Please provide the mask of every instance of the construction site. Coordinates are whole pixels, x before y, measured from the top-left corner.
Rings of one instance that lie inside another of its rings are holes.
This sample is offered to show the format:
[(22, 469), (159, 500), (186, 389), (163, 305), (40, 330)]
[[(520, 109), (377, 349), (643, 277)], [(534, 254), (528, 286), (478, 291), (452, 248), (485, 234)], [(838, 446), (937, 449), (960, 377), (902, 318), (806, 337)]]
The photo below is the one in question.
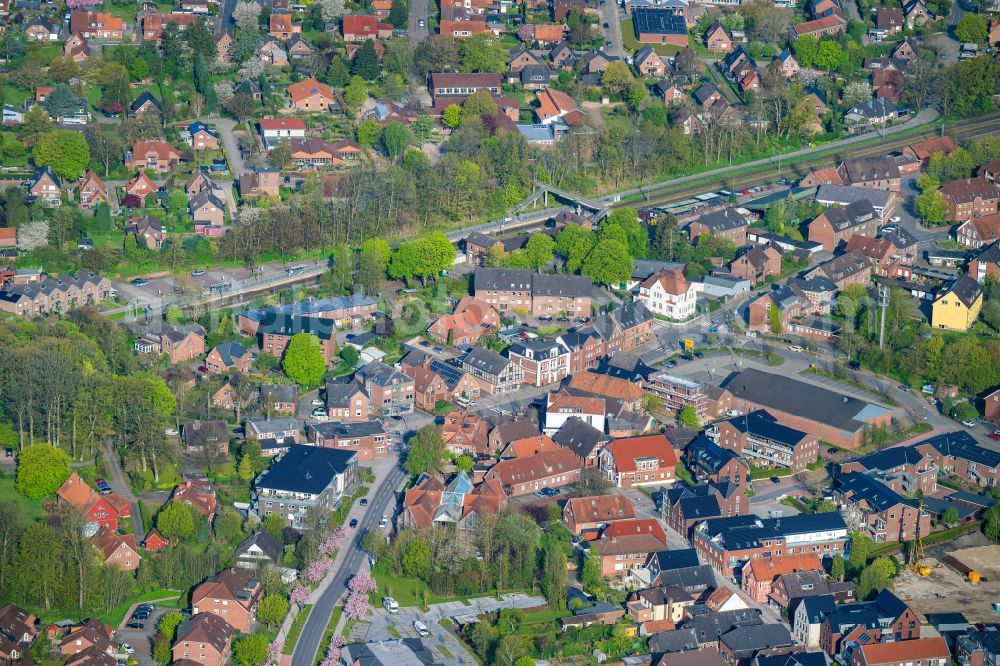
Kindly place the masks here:
[(958, 539), (967, 542), (967, 548), (954, 541), (944, 547), (928, 548), (927, 554), (922, 558), (920, 570), (913, 568), (904, 568), (894, 582), (895, 593), (912, 608), (922, 622), (926, 623), (928, 614), (948, 612), (962, 612), (969, 622), (996, 622), (1000, 615), (994, 609), (994, 603), (1000, 603), (1000, 545), (971, 545), (983, 541), (979, 533)]

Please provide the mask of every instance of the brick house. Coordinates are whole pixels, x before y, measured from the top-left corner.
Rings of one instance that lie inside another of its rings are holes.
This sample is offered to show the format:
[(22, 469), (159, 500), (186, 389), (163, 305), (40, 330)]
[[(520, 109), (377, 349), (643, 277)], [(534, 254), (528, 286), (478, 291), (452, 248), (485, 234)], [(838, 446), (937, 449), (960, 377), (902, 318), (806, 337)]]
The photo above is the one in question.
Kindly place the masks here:
[(729, 271), (732, 275), (747, 280), (754, 287), (771, 275), (780, 275), (781, 271), (783, 253), (772, 243), (765, 246), (756, 245), (739, 256), (730, 263)]
[(89, 12), (85, 10), (73, 10), (70, 14), (70, 34), (77, 33), (86, 39), (100, 41), (121, 41), (125, 35), (126, 26), (122, 19), (116, 17), (109, 13), (99, 12)]
[(134, 534), (120, 535), (108, 528), (102, 527), (93, 538), (93, 544), (105, 565), (114, 566), (124, 571), (133, 571), (139, 568), (141, 557), (138, 552)]
[(937, 477), (940, 470), (934, 459), (929, 452), (920, 450), (917, 445), (891, 447), (841, 463), (838, 467), (838, 474), (846, 474), (852, 472), (859, 472), (871, 475), (880, 482), (896, 492), (912, 496), (920, 493), (929, 496), (937, 490)]
[(633, 411), (640, 411), (644, 394), (642, 389), (638, 384), (623, 378), (588, 371), (575, 373), (567, 386), (571, 394), (575, 395), (590, 396), (619, 401), (623, 408)]
[(373, 414), (371, 400), (364, 387), (355, 382), (345, 383), (327, 383), (324, 390), (325, 398), (325, 408), (329, 419), (343, 422), (368, 421)]
[(670, 488), (664, 497), (661, 511), (666, 524), (689, 540), (695, 526), (707, 519), (745, 515), (749, 510), (749, 501), (744, 492), (745, 485), (737, 485), (726, 480), (716, 483), (702, 483), (692, 486), (678, 484)]
[(857, 251), (852, 251), (835, 257), (814, 267), (804, 274), (806, 278), (820, 276), (832, 282), (836, 287), (838, 292), (853, 284), (868, 285), (871, 279), (872, 265), (867, 256)]
[(17, 284), (0, 289), (0, 311), (9, 312), (25, 318), (31, 318), (46, 314), (67, 312), (76, 307), (101, 303), (111, 297), (112, 290), (110, 280), (95, 273), (79, 273), (75, 275), (67, 275), (58, 280), (31, 281), (27, 284)]
[(988, 393), (983, 399), (983, 413), (986, 420), (992, 423), (1000, 423), (1000, 387)]
[(78, 189), (79, 197), (79, 207), (85, 209), (95, 208), (100, 203), (108, 201), (108, 188), (101, 180), (93, 170), (88, 170), (81, 181)]
[(896, 642), (877, 643), (860, 645), (852, 654), (850, 666), (947, 666), (951, 661), (951, 653), (945, 640), (941, 635)]
[(205, 365), (208, 372), (218, 374), (226, 373), (234, 368), (245, 374), (249, 373), (253, 359), (252, 351), (235, 342), (226, 342), (218, 345), (211, 350), (206, 357)]
[(593, 317), (591, 325), (603, 341), (606, 355), (611, 357), (620, 352), (628, 353), (652, 341), (654, 318), (652, 314), (642, 301), (634, 301), (622, 305), (616, 309)]
[(443, 316), (434, 322), (428, 329), (428, 334), (440, 343), (459, 346), (474, 345), (484, 335), (500, 326), (500, 316), (496, 309), (489, 304), (466, 295), (458, 304), (452, 314)]
[(415, 384), (413, 378), (394, 368), (378, 361), (374, 361), (361, 367), (355, 374), (355, 378), (364, 388), (370, 399), (374, 413), (379, 415), (390, 416), (414, 412)]
[(662, 78), (666, 72), (666, 65), (660, 57), (652, 47), (646, 46), (639, 50), (634, 57), (634, 64), (642, 75), (648, 77)]
[(870, 202), (864, 200), (855, 202), (844, 207), (835, 207), (826, 209), (815, 218), (807, 225), (809, 241), (822, 243), (824, 250), (831, 251), (835, 250), (841, 242), (847, 241), (854, 235), (874, 237), (881, 219), (872, 206)]
[(808, 571), (824, 571), (820, 556), (815, 553), (801, 553), (803, 554), (787, 555), (754, 559), (750, 560), (741, 572), (741, 588), (752, 600), (758, 603), (767, 603), (773, 585), (781, 575), (795, 572)]
[(245, 199), (266, 196), (276, 197), (280, 195), (280, 189), (281, 177), (280, 170), (273, 168), (258, 168), (242, 173), (239, 178), (239, 195)]
[(132, 150), (126, 161), (126, 168), (131, 169), (150, 170), (159, 173), (166, 173), (180, 163), (180, 155), (172, 145), (164, 141), (136, 141), (133, 145)]
[(187, 620), (183, 621), (178, 627), (172, 650), (173, 663), (196, 664), (203, 666), (224, 666), (230, 662), (233, 627), (219, 616), (211, 613), (200, 613)]
[(975, 217), (960, 224), (956, 231), (956, 240), (962, 246), (974, 249), (993, 244), (1000, 240), (1000, 214), (991, 214), (980, 217)]
[(656, 519), (630, 519), (613, 522), (603, 529), (600, 538), (590, 543), (592, 548), (597, 549), (600, 559), (602, 577), (607, 578), (628, 576), (633, 568), (643, 567), (649, 555), (667, 549), (665, 531)]
[(473, 280), (474, 297), (491, 305), (501, 314), (511, 311), (528, 311), (533, 317), (543, 316), (589, 317), (591, 312), (591, 301), (592, 281), (590, 277), (584, 276), (541, 274), (528, 269), (504, 269), (476, 268)]
[(51, 172), (47, 166), (44, 166), (37, 171), (35, 176), (28, 187), (28, 193), (31, 198), (41, 201), (48, 205), (57, 206), (61, 204), (61, 184), (57, 177)]
[(501, 483), (507, 496), (519, 496), (535, 492), (546, 487), (559, 488), (579, 481), (582, 466), (580, 460), (569, 449), (560, 449), (531, 456), (500, 461), (487, 472), (485, 480), (495, 479)]
[[(331, 88), (313, 78), (309, 78), (302, 81), (289, 85), (287, 91), (293, 108), (300, 111), (325, 111), (336, 101)], [(345, 19), (354, 18), (346, 15)]]
[(118, 530), (119, 518), (131, 518), (131, 505), (120, 496), (114, 493), (102, 495), (93, 490), (76, 472), (72, 472), (56, 493), (58, 503), (70, 506), (80, 513), (85, 523), (91, 523), (114, 532)]
[(361, 42), (372, 39), (389, 39), (392, 35), (393, 29), (392, 24), (380, 23), (377, 16), (343, 15), (342, 35), (345, 42)]
[[(1000, 453), (979, 445), (977, 441), (965, 431), (959, 431), (936, 436), (918, 443), (916, 448), (928, 454), (935, 460), (941, 474), (948, 476), (953, 475), (978, 485), (990, 487), (1000, 484)], [(993, 402), (991, 393), (987, 402)], [(992, 410), (987, 409), (987, 414), (993, 414)]]
[(200, 614), (210, 614), (215, 615), (226, 621), (233, 629), (248, 634), (256, 620), (256, 607), (263, 593), (263, 586), (259, 579), (255, 578), (253, 572), (242, 568), (230, 568), (210, 577), (193, 589), (191, 597), (192, 614), (196, 617)]
[[(216, 491), (210, 482), (205, 478), (198, 477), (186, 480), (175, 486), (172, 492), (171, 500), (180, 502), (188, 506), (195, 514), (206, 517), (210, 522), (217, 509), (218, 503)], [(249, 437), (254, 438), (253, 433)]]
[(514, 343), (508, 350), (508, 356), (511, 362), (519, 366), (522, 370), (524, 383), (538, 387), (560, 382), (570, 375), (570, 350), (558, 340), (528, 339)]
[(607, 346), (599, 333), (595, 330), (597, 326), (593, 325), (586, 328), (575, 328), (559, 336), (555, 341), (568, 350), (569, 356), (568, 364), (570, 375), (585, 370), (597, 368), (601, 361), (608, 355)]
[(447, 449), (456, 456), (467, 454), (475, 458), (489, 457), (496, 452), (489, 447), (488, 436), (489, 425), (484, 420), (473, 412), (455, 411), (445, 415), (443, 424), (441, 426), (442, 437)]
[(873, 189), (882, 189), (896, 192), (900, 192), (900, 175), (898, 166), (895, 160), (887, 156), (879, 156), (853, 159), (844, 161), (836, 168), (843, 183), (854, 187), (863, 187)]
[(295, 35), (301, 33), (301, 25), (293, 22), (291, 14), (273, 13), (269, 17), (269, 34), (273, 37), (282, 41), (288, 41)]
[[(213, 190), (205, 190), (192, 197), (188, 203), (189, 213), (194, 223), (196, 232), (204, 233), (209, 229), (222, 229), (225, 225), (225, 201), (219, 198)], [(215, 235), (210, 232), (205, 235)]]
[(804, 471), (817, 460), (819, 449), (817, 436), (781, 424), (765, 410), (756, 410), (748, 414), (716, 422), (709, 427), (708, 435), (721, 446), (737, 453), (757, 467), (790, 468), (794, 474)]
[(157, 191), (157, 186), (144, 171), (139, 171), (124, 186), (125, 194), (138, 197), (142, 199), (153, 194)]
[(635, 508), (630, 499), (625, 495), (612, 494), (608, 495), (580, 497), (569, 499), (563, 508), (562, 519), (567, 529), (575, 535), (579, 535), (586, 531), (594, 531), (603, 529), (612, 523), (621, 520), (630, 520), (636, 517)]
[(143, 17), (143, 28), (142, 33), (143, 41), (158, 43), (166, 26), (172, 24), (177, 26), (181, 31), (185, 30), (188, 26), (202, 19), (196, 14), (176, 12), (168, 13), (146, 12)]
[(834, 497), (843, 515), (854, 524), (862, 526), (863, 533), (877, 543), (908, 542), (920, 535), (930, 534), (931, 524), (930, 513), (920, 510), (918, 501), (906, 498), (866, 473), (850, 472), (837, 477)]
[(336, 363), (336, 323), (330, 319), (279, 313), (274, 317), (261, 322), (257, 328), (256, 336), (261, 350), (271, 354), (278, 358), (282, 357), (293, 336), (300, 333), (307, 333), (318, 339), (323, 356), (327, 363), (332, 365)]
[(677, 464), (677, 456), (672, 444), (662, 435), (649, 435), (614, 440), (602, 450), (599, 456), (601, 475), (617, 487), (626, 488), (645, 485), (671, 485), (674, 480), (674, 471)]
[(717, 22), (710, 28), (705, 37), (705, 43), (708, 51), (716, 53), (731, 53), (734, 47), (733, 38), (726, 28)]
[(724, 448), (705, 435), (694, 438), (683, 450), (683, 462), (695, 480), (702, 483), (710, 483), (717, 484), (725, 481), (743, 489), (749, 482), (749, 464), (736, 452), (728, 448)]
[(82, 624), (71, 628), (59, 644), (59, 652), (64, 656), (76, 655), (92, 648), (101, 653), (114, 654), (116, 649), (112, 642), (113, 628), (95, 619), (89, 619)]
[(703, 233), (709, 233), (714, 237), (720, 237), (728, 239), (735, 243), (738, 248), (745, 244), (747, 238), (746, 234), (750, 221), (733, 207), (720, 210), (705, 214), (692, 221), (688, 226), (689, 239), (693, 242)]
[(213, 449), (219, 456), (226, 456), (229, 452), (229, 432), (226, 423), (221, 420), (196, 420), (185, 424), (182, 429), (182, 442), (187, 453), (201, 453)]
[(136, 351), (147, 354), (163, 354), (167, 355), (171, 364), (183, 362), (199, 357), (205, 353), (205, 341), (206, 331), (198, 324), (194, 323), (177, 326), (166, 326), (159, 332), (148, 332), (139, 337), (134, 344)]
[(982, 178), (957, 179), (940, 187), (940, 192), (948, 205), (948, 219), (961, 222), (972, 219), (996, 214), (1000, 189)]

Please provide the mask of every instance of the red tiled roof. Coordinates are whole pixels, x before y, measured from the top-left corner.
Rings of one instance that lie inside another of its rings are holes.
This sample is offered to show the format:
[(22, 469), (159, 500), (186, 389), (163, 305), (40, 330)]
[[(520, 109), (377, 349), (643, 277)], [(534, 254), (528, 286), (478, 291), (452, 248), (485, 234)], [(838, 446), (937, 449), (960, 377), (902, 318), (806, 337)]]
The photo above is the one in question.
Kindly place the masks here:
[(580, 469), (581, 464), (578, 458), (571, 450), (559, 446), (558, 450), (545, 452), (532, 456), (502, 461), (496, 464), (488, 473), (491, 478), (497, 478), (502, 484), (509, 485), (547, 478), (554, 475)]
[(937, 636), (928, 638), (920, 638), (911, 640), (869, 644), (860, 646), (863, 662), (869, 665), (883, 663), (898, 663), (923, 660), (929, 658), (949, 659), (950, 653), (943, 637)]
[(305, 130), (306, 126), (305, 121), (300, 118), (266, 118), (258, 121), (258, 124), (262, 130)]
[(613, 441), (605, 447), (614, 458), (617, 470), (621, 472), (631, 472), (636, 470), (635, 460), (639, 458), (658, 458), (660, 466), (674, 467), (677, 463), (676, 451), (664, 435), (645, 435), (635, 437), (619, 439)]

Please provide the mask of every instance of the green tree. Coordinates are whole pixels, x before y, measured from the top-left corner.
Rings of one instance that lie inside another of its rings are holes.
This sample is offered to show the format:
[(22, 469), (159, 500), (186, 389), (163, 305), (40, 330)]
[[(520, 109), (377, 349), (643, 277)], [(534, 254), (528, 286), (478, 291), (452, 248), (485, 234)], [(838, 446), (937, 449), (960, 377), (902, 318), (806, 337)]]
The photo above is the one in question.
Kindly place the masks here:
[(685, 405), (680, 411), (678, 415), (678, 420), (683, 426), (691, 428), (700, 428), (700, 422), (697, 413), (691, 405)]
[(600, 555), (596, 546), (592, 546), (588, 551), (585, 557), (581, 574), (581, 580), (585, 590), (592, 594), (601, 590), (603, 586), (603, 582), (601, 574), (601, 568)]
[(237, 467), (237, 474), (240, 479), (244, 481), (251, 481), (255, 475), (250, 460), (248, 456), (242, 456)]
[(381, 127), (376, 120), (366, 118), (361, 121), (357, 128), (357, 140), (359, 144), (367, 148), (373, 148), (377, 141)]
[(286, 375), (301, 386), (318, 386), (322, 383), (326, 370), (326, 362), (324, 358), (320, 341), (317, 337), (308, 333), (301, 332), (293, 335), (286, 349), (282, 362), (282, 368)]
[(852, 576), (857, 576), (865, 566), (870, 552), (873, 545), (871, 539), (864, 535), (857, 533), (853, 533), (851, 541), (851, 550), (848, 565), (848, 569)]
[(367, 81), (373, 81), (379, 77), (381, 68), (379, 63), (378, 56), (374, 47), (374, 40), (366, 40), (353, 59), (351, 70), (352, 74), (361, 77)]
[(687, 246), (687, 241), (678, 231), (678, 222), (675, 216), (666, 214), (656, 221), (653, 240), (651, 248), (653, 257), (665, 261), (673, 261), (679, 259)]
[(829, 513), (836, 512), (838, 508), (835, 502), (831, 500), (825, 499), (817, 503), (815, 507), (815, 513)]
[(474, 466), (474, 460), (467, 454), (463, 454), (456, 459), (455, 464), (455, 468), (457, 472), (471, 473)]
[(180, 624), (184, 620), (184, 616), (178, 612), (170, 612), (163, 615), (157, 624), (157, 628), (158, 632), (167, 638), (168, 642), (175, 640), (177, 629)]
[(778, 308), (776, 304), (772, 304), (768, 312), (769, 327), (772, 334), (778, 335), (782, 333), (783, 329), (783, 323), (780, 308)]
[(17, 491), (29, 498), (36, 500), (53, 495), (71, 474), (69, 456), (63, 451), (48, 444), (38, 443), (29, 445), (22, 450), (18, 459), (17, 473), (15, 485)]
[(482, 32), (462, 40), (460, 45), (461, 63), (461, 71), (466, 72), (495, 72), (502, 71), (505, 66), (508, 55), (508, 48), (491, 32)]
[(412, 134), (406, 126), (398, 122), (393, 122), (388, 125), (382, 130), (381, 137), (382, 145), (386, 153), (391, 159), (396, 160), (403, 154), (406, 148), (412, 140)]
[[(230, 545), (235, 546), (244, 538), (242, 517), (235, 511), (227, 508), (220, 513), (213, 522), (213, 529), (217, 537)], [(249, 456), (244, 455), (248, 460)]]
[(261, 634), (251, 634), (242, 636), (234, 641), (233, 646), (233, 655), (235, 663), (241, 666), (260, 666), (266, 663), (268, 656), (269, 641), (267, 637)]
[(480, 90), (473, 93), (466, 98), (462, 104), (461, 121), (464, 124), (474, 120), (480, 119), (484, 116), (491, 116), (496, 115), (498, 111), (498, 107), (491, 94), (485, 90)]
[(640, 222), (636, 209), (629, 207), (623, 207), (614, 210), (608, 217), (605, 223), (601, 225), (599, 237), (609, 229), (616, 227), (622, 230), (629, 253), (633, 258), (646, 256), (649, 243), (649, 237), (647, 232)]
[(50, 116), (55, 119), (66, 117), (72, 115), (77, 112), (80, 106), (79, 97), (72, 92), (70, 88), (66, 84), (60, 83), (53, 88), (42, 104), (43, 107)]
[(350, 73), (346, 59), (341, 56), (334, 56), (331, 60), (326, 72), (326, 81), (331, 85), (338, 87), (344, 87), (350, 82)]
[(284, 597), (279, 595), (267, 595), (258, 603), (257, 615), (258, 619), (270, 627), (281, 624), (289, 611), (290, 607), (289, 601)]
[(924, 222), (928, 224), (940, 224), (944, 222), (948, 214), (948, 204), (941, 192), (936, 190), (933, 190), (917, 196), (915, 201), (917, 210)]
[(529, 266), (539, 271), (552, 261), (554, 257), (554, 250), (555, 242), (549, 235), (540, 233), (533, 233), (529, 239), (524, 250)]
[(447, 451), (442, 436), (440, 426), (429, 424), (420, 428), (409, 440), (406, 460), (403, 467), (412, 476), (417, 476), (423, 473), (436, 473), (441, 471), (445, 463)]
[(345, 345), (340, 349), (339, 354), (340, 358), (348, 365), (352, 367), (357, 365), (359, 358), (359, 353), (357, 349), (350, 345)]
[(382, 239), (368, 239), (362, 245), (358, 259), (358, 280), (368, 294), (373, 295), (377, 294), (382, 281), (386, 276), (386, 272), (391, 255), (391, 250), (387, 242)]
[(173, 658), (172, 653), (171, 641), (161, 634), (157, 634), (154, 639), (153, 650), (153, 657), (157, 662), (163, 666), (170, 664)]
[(941, 522), (945, 524), (946, 526), (951, 527), (957, 524), (959, 520), (957, 509), (950, 507), (944, 511), (941, 516)]
[(457, 129), (460, 125), (462, 121), (462, 108), (454, 103), (445, 108), (442, 114), (442, 122), (444, 126), (450, 129)]
[(345, 88), (344, 99), (349, 108), (355, 111), (360, 108), (368, 97), (368, 89), (365, 81), (361, 76), (353, 75)]
[(398, 1), (400, 2), (393, 2), (392, 8), (390, 10), (388, 20), (396, 29), (403, 30), (407, 29), (408, 19), (408, 3), (403, 0)]
[(82, 133), (68, 130), (54, 130), (41, 137), (33, 151), (33, 160), (37, 166), (47, 166), (58, 176), (71, 180), (76, 180), (81, 176), (90, 160), (90, 149), (85, 137)]
[(831, 561), (830, 575), (833, 580), (839, 581), (843, 581), (845, 574), (845, 562), (843, 556), (839, 553), (835, 553)]
[(545, 550), (543, 573), (541, 581), (541, 588), (550, 606), (557, 609), (564, 608), (567, 589), (567, 556), (558, 542), (550, 541)]
[(633, 259), (624, 244), (614, 240), (599, 240), (583, 263), (580, 271), (586, 275), (590, 275), (598, 284), (613, 285), (627, 283), (632, 273)]
[(963, 42), (970, 42), (978, 44), (985, 44), (988, 30), (987, 19), (983, 16), (972, 12), (964, 14), (958, 23), (955, 29), (955, 34), (958, 39)]
[(279, 514), (269, 512), (261, 523), (261, 527), (269, 534), (280, 544), (284, 543), (284, 537), (283, 533), (286, 526), (285, 522)]
[(426, 542), (419, 539), (414, 539), (408, 543), (402, 558), (402, 565), (404, 573), (408, 576), (425, 581), (429, 581), (431, 570), (431, 562), (430, 547)]
[(158, 513), (156, 520), (156, 525), (159, 532), (168, 539), (188, 539), (194, 534), (195, 528), (194, 518), (189, 507), (182, 502), (172, 501)]

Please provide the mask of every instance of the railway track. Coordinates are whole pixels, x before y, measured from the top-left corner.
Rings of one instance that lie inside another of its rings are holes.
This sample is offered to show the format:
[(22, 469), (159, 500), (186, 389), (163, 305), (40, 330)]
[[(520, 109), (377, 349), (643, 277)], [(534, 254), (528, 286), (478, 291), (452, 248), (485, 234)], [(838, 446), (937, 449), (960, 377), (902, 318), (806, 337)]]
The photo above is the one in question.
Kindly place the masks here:
[[(813, 168), (849, 159), (885, 154), (916, 142), (941, 135), (939, 129), (929, 129), (924, 131), (900, 137), (890, 136), (880, 142), (858, 146), (845, 146), (841, 149), (801, 158), (778, 167), (779, 159), (773, 159), (774, 166), (753, 169), (749, 172), (728, 177), (710, 177), (664, 192), (657, 192), (644, 199), (633, 199), (610, 204), (614, 208), (629, 206), (658, 206), (687, 199), (711, 189), (724, 189), (738, 192), (742, 187), (774, 182), (783, 177), (795, 180), (804, 176)], [(1000, 114), (992, 114), (980, 118), (957, 122), (950, 126), (950, 133), (957, 141), (1000, 133)]]

